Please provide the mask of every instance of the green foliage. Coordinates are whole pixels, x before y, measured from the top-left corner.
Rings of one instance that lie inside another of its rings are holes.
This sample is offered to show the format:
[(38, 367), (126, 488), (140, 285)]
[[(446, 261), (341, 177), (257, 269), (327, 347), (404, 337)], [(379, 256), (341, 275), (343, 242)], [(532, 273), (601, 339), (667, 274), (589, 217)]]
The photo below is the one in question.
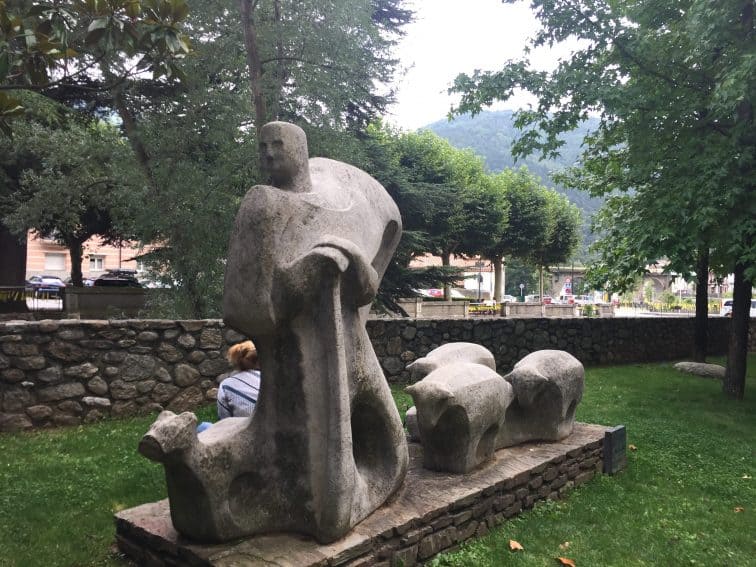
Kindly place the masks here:
[(151, 72), (154, 78), (181, 75), (176, 62), (190, 52), (190, 44), (179, 27), (189, 12), (185, 0), (151, 0), (143, 2), (132, 0), (119, 0), (54, 3), (8, 1), (0, 2), (0, 129), (10, 134), (9, 118), (20, 116), (23, 108), (21, 99), (2, 92), (22, 88), (40, 90), (54, 85), (75, 83), (91, 77), (103, 61), (108, 60), (112, 71), (119, 65), (123, 68), (122, 78), (139, 72)]
[[(516, 124), (526, 129), (512, 148), (518, 156), (538, 151), (551, 158), (565, 145), (559, 134), (573, 129), (593, 112), (600, 114), (599, 128), (587, 137), (581, 165), (560, 181), (596, 195), (632, 190), (624, 203), (613, 205), (613, 213), (623, 212), (621, 226), (613, 228), (607, 216), (598, 226), (609, 231), (599, 249), (605, 264), (615, 272), (637, 273), (639, 261), (666, 255), (678, 273), (689, 271), (697, 248), (712, 247), (714, 264), (731, 270), (736, 260), (748, 267), (747, 278), (756, 277), (756, 202), (753, 198), (753, 168), (756, 157), (756, 130), (753, 126), (753, 99), (756, 62), (753, 38), (753, 3), (740, 0), (713, 3), (702, 0), (682, 0), (671, 10), (666, 4), (647, 0), (640, 2), (591, 2), (578, 9), (572, 0), (536, 1), (532, 3), (543, 26), (530, 43), (534, 46), (554, 43), (575, 36), (586, 43), (550, 74), (532, 70), (527, 59), (510, 63), (500, 72), (458, 76), (453, 89), (463, 94), (459, 112), (476, 112), (493, 101), (508, 98), (518, 86), (535, 94), (540, 102), (534, 109), (518, 113)], [(636, 250), (622, 266), (615, 265), (632, 243)], [(624, 218), (629, 209), (637, 209), (636, 214)]]

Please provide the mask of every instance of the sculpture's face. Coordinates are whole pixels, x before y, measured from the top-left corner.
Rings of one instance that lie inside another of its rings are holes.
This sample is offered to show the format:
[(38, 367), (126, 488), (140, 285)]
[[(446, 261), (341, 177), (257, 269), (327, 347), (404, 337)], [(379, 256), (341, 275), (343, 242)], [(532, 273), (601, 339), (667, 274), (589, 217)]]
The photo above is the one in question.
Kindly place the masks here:
[(284, 184), (293, 179), (302, 168), (307, 159), (307, 147), (303, 132), (295, 126), (286, 124), (272, 123), (266, 125), (261, 129), (259, 145), (261, 164), (264, 170), (269, 174), (276, 185)]

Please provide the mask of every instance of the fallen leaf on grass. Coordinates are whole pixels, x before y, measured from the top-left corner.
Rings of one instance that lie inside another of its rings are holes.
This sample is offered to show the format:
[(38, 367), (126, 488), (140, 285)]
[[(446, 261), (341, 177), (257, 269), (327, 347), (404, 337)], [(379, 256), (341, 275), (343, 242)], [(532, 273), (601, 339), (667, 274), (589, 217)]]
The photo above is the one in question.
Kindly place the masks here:
[(740, 513), (745, 511), (744, 507), (739, 506), (734, 508), (734, 512), (739, 513)]
[(576, 565), (574, 561), (570, 559), (562, 557), (558, 557), (557, 559), (562, 565), (572, 567), (576, 567)]
[(524, 551), (524, 549), (522, 545), (518, 542), (514, 540), (509, 540), (509, 546), (511, 551)]
[(559, 548), (564, 551), (568, 549), (571, 543), (570, 541), (565, 541), (565, 542), (559, 545)]
[(637, 449), (637, 447), (633, 444), (629, 444), (628, 447), (628, 449), (632, 451), (636, 451)]

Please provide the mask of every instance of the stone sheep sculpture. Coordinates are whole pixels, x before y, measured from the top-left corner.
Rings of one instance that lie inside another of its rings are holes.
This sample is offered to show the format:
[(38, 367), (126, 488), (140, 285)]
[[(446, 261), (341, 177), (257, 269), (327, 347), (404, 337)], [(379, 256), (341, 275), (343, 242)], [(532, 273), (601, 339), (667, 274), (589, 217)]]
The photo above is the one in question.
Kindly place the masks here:
[(427, 469), (459, 473), (468, 472), (492, 456), (496, 448), (496, 441), (504, 425), (506, 409), (513, 399), (512, 387), (488, 366), (467, 362), (453, 362), (433, 370), (425, 378), (406, 389), (412, 396), (417, 408), (417, 423), (424, 450), (424, 465)]
[(412, 395), (415, 405), (407, 411), (407, 427), (412, 441), (420, 441), (423, 446), (424, 466), (429, 469), (459, 473), (468, 472), (490, 458), (495, 450), (528, 441), (558, 441), (573, 432), (575, 408), (583, 396), (584, 368), (575, 357), (563, 351), (553, 350), (538, 351), (523, 358), (507, 376), (503, 377), (496, 373), (493, 355), (482, 346), (469, 343), (448, 343), (407, 366), (413, 375), (424, 378), (406, 389)]
[(575, 357), (565, 351), (555, 350), (540, 350), (527, 355), (517, 363), (511, 372), (503, 378), (512, 385), (515, 399), (507, 410), (506, 427), (502, 430), (497, 444), (502, 448), (528, 441), (558, 441), (572, 434), (576, 407), (582, 398), (584, 386), (584, 367)]

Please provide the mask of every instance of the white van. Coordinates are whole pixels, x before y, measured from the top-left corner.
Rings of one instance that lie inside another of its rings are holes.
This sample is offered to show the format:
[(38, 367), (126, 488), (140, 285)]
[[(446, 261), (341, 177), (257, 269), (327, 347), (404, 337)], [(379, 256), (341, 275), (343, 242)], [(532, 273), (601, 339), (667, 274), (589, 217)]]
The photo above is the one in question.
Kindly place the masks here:
[[(720, 312), (720, 316), (732, 316), (732, 311), (733, 299), (727, 299), (723, 301), (723, 303)], [(756, 317), (756, 299), (752, 299), (750, 309), (750, 317), (752, 318)]]

